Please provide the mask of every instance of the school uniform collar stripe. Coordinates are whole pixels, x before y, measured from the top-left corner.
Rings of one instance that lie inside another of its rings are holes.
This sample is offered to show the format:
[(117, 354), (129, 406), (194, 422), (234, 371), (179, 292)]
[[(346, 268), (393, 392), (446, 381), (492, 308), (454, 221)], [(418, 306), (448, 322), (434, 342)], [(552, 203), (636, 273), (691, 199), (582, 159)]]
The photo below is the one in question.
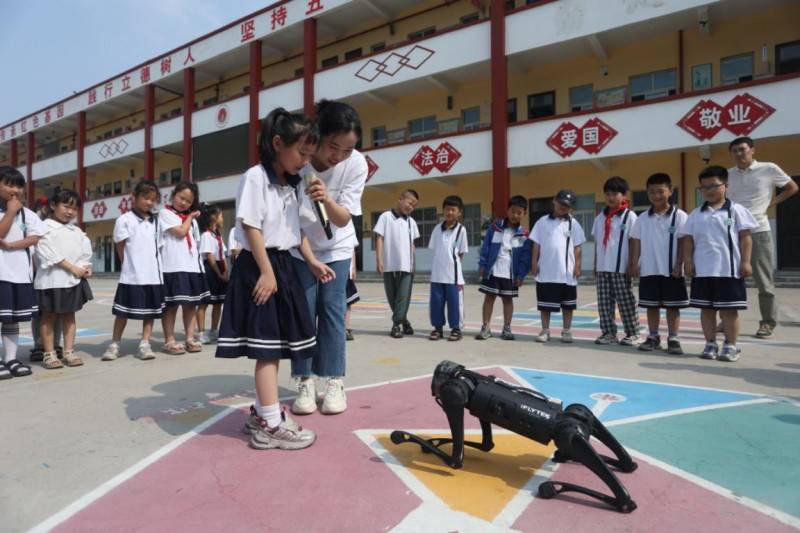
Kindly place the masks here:
[(401, 214), (395, 211), (395, 209), (391, 209), (390, 211), (392, 215), (395, 219), (401, 218), (405, 220), (409, 219), (408, 218), (408, 215)]
[[(668, 216), (672, 215), (676, 208), (675, 206), (670, 204), (670, 205), (669, 209), (665, 212), (663, 216)], [(648, 210), (648, 216), (653, 216), (655, 213), (654, 208), (652, 205)]]
[(568, 214), (561, 217), (557, 217), (554, 212), (550, 212), (548, 215), (549, 219), (554, 220), (562, 220), (567, 221), (570, 219), (570, 215)]
[(144, 217), (138, 213), (135, 209), (131, 209), (131, 211), (130, 211), (139, 221), (143, 221), (148, 220), (146, 221), (153, 222), (155, 219), (155, 215), (151, 213), (147, 218)]
[[(725, 203), (717, 210), (727, 210), (731, 209), (732, 203), (730, 199), (726, 197)], [(710, 206), (708, 201), (704, 202), (701, 208), (701, 212), (704, 212), (710, 209)]]
[[(287, 184), (295, 189), (302, 179), (299, 175), (287, 173), (283, 173), (286, 179)], [(280, 186), (277, 175), (271, 167), (266, 168), (262, 167), (267, 175), (268, 180), (271, 185)]]
[(441, 222), (441, 228), (442, 232), (447, 231), (457, 230), (460, 224), (457, 221), (452, 227), (448, 228), (446, 226), (446, 221)]

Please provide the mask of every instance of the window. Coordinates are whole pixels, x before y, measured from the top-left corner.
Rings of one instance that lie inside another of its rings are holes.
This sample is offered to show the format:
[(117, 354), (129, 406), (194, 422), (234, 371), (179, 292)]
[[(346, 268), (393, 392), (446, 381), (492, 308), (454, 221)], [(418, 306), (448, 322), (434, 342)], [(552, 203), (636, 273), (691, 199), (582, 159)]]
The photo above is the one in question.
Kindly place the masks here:
[(175, 168), (170, 171), (170, 176), (172, 185), (173, 184), (177, 183), (181, 180), (182, 174), (182, 169), (180, 168)]
[(669, 69), (630, 77), (630, 93), (632, 102), (647, 100), (672, 95), (676, 93), (677, 84), (676, 69)]
[(517, 121), (517, 98), (512, 98), (507, 101), (507, 120), (509, 124)]
[(555, 91), (550, 91), (541, 93), (533, 94), (528, 96), (528, 118), (530, 119), (555, 115)]
[(472, 107), (462, 110), (462, 119), (463, 129), (467, 132), (480, 127), (480, 123), (481, 115), (479, 106)]
[(725, 85), (730, 84), (734, 84), (752, 80), (753, 78), (753, 53), (746, 54), (724, 58), (720, 62), (720, 70), (721, 84)]
[(627, 87), (616, 87), (595, 92), (594, 95), (595, 107), (600, 108), (625, 104), (626, 102), (626, 95)]
[(358, 48), (345, 52), (345, 61), (348, 61), (356, 59), (362, 57), (363, 53), (362, 52), (362, 48)]
[(302, 77), (304, 73), (304, 71), (303, 67), (297, 68), (294, 72), (295, 77)]
[(406, 138), (406, 130), (402, 128), (394, 130), (388, 131), (386, 133), (387, 140), (387, 144), (395, 144), (405, 142)]
[(371, 52), (375, 53), (383, 50), (387, 47), (385, 42), (379, 42), (381, 43), (376, 43), (372, 45), (371, 46)]
[(122, 182), (120, 181), (115, 181), (113, 185), (113, 193), (116, 194), (121, 194), (122, 192)]
[(217, 103), (218, 101), (217, 97), (215, 96), (216, 97), (211, 97), (206, 99), (202, 101), (202, 106), (204, 107), (212, 105)]
[(707, 89), (712, 87), (712, 66), (711, 62), (706, 64), (698, 65), (692, 67), (692, 91)]
[(372, 143), (373, 147), (377, 147), (385, 145), (387, 142), (387, 134), (385, 126), (380, 126), (372, 128)]
[(463, 221), (468, 240), (468, 245), (471, 247), (479, 247), (483, 236), (480, 203), (476, 204), (468, 204), (464, 206)]
[(411, 140), (424, 138), (436, 134), (438, 130), (438, 126), (435, 115), (412, 120), (408, 122), (409, 136)]
[(591, 109), (593, 106), (594, 93), (592, 84), (575, 87), (569, 89), (570, 105), (571, 112), (574, 112)]
[(436, 31), (436, 26), (431, 26), (415, 32), (408, 33), (408, 40), (417, 40), (432, 34)]
[(573, 217), (578, 221), (582, 228), (587, 239), (587, 240), (591, 239), (591, 230), (595, 216), (595, 212), (594, 208), (595, 204), (593, 194), (577, 195), (573, 211)]
[(110, 183), (105, 183), (103, 186), (103, 194), (106, 198), (112, 194), (112, 183), (108, 182)]
[(776, 66), (776, 74), (786, 74), (796, 72), (800, 72), (800, 41), (793, 41), (795, 42), (781, 44), (776, 46), (775, 58)]
[(468, 24), (475, 21), (479, 20), (479, 14), (476, 12), (471, 14), (460, 17), (460, 24)]
[(333, 56), (322, 60), (321, 65), (322, 68), (325, 68), (334, 66), (338, 64), (338, 54), (337, 56)]
[(419, 208), (415, 209), (411, 216), (416, 222), (418, 226), (420, 237), (415, 243), (418, 247), (427, 247), (433, 230), (439, 222), (436, 207), (428, 207), (426, 208)]
[(124, 131), (122, 127), (120, 127), (113, 130), (113, 133), (115, 136), (120, 135), (124, 132), (122, 131)]
[(505, 7), (506, 11), (510, 11), (514, 9), (515, 7), (515, 0), (506, 0), (505, 5)]

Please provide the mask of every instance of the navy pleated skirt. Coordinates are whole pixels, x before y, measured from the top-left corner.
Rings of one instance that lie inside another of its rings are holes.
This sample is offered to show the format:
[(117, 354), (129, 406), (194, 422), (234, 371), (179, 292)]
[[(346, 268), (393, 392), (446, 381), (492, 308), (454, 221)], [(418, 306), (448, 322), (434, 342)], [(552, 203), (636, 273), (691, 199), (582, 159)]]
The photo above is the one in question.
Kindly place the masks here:
[(252, 292), (260, 274), (259, 269), (250, 251), (242, 250), (232, 270), (225, 299), (217, 344), (216, 357), (225, 358), (245, 357), (263, 360), (288, 359), (301, 359), (312, 357), (317, 349), (314, 324), (311, 319), (303, 289), (295, 275), (290, 253), (275, 249), (266, 249), (276, 278), (277, 290), (263, 305), (256, 305), (253, 299)]
[(112, 310), (113, 315), (136, 320), (144, 320), (161, 318), (165, 307), (165, 294), (163, 285), (140, 285), (118, 284)]
[(221, 281), (214, 271), (210, 267), (207, 261), (204, 263), (205, 269), (205, 276), (210, 295), (206, 301), (208, 304), (216, 304), (224, 302), (228, 283)]
[(165, 301), (167, 306), (190, 305), (197, 305), (207, 302), (210, 296), (210, 293), (206, 279), (205, 274), (192, 272), (172, 272), (163, 274), (164, 279)]
[(93, 295), (88, 281), (84, 277), (77, 285), (67, 288), (55, 288), (36, 291), (40, 312), (49, 312), (58, 314), (75, 312), (82, 309), (87, 302), (93, 299)]
[(30, 321), (32, 317), (38, 315), (38, 306), (34, 289), (32, 283), (15, 283), (0, 281), (0, 323), (7, 323), (26, 322)]
[(352, 305), (360, 300), (360, 296), (357, 287), (355, 283), (352, 279), (348, 279), (346, 285), (346, 303), (348, 306)]

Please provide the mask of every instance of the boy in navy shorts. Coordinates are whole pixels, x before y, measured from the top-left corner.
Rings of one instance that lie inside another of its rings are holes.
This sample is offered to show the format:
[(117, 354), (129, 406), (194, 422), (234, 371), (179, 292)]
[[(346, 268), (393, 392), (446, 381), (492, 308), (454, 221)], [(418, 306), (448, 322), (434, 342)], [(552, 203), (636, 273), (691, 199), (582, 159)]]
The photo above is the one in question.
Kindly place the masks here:
[(661, 339), (659, 334), (660, 308), (666, 308), (668, 334), (667, 351), (671, 354), (683, 354), (678, 337), (681, 309), (689, 306), (689, 300), (683, 275), (683, 264), (678, 235), (689, 216), (676, 206), (670, 204), (673, 189), (670, 177), (664, 173), (655, 173), (647, 179), (647, 193), (652, 207), (638, 217), (632, 229), (629, 244), (629, 271), (632, 277), (640, 277), (639, 288), (639, 306), (646, 309), (649, 332), (647, 339), (639, 346), (639, 350), (650, 351), (661, 349)]
[[(752, 274), (751, 259), (752, 242), (750, 231), (759, 226), (749, 210), (726, 197), (728, 173), (724, 167), (712, 166), (703, 170), (699, 176), (700, 185), (705, 203), (693, 211), (679, 234), (683, 238), (683, 252), (686, 274), (692, 277), (690, 305), (701, 308), (701, 321), (706, 344), (700, 358), (733, 362), (739, 359), (741, 351), (736, 345), (739, 329), (738, 310), (747, 308), (744, 278)], [(715, 317), (718, 310), (721, 318), (725, 340), (721, 353), (716, 341)]]

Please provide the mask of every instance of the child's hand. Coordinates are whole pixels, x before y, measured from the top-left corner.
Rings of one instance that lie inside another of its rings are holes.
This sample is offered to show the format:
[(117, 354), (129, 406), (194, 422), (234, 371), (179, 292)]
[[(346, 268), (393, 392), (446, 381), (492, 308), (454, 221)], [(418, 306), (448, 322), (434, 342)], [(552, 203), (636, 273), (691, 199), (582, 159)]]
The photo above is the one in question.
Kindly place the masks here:
[(531, 270), (530, 272), (532, 276), (537, 276), (539, 271), (539, 267), (538, 263), (531, 265)]
[(190, 213), (189, 217), (193, 219), (194, 219), (198, 218), (201, 214), (202, 213), (198, 210)]
[(671, 273), (672, 277), (676, 278), (680, 278), (684, 275), (682, 271), (683, 269), (681, 264), (676, 264), (673, 269)]
[(81, 267), (77, 265), (71, 264), (68, 269), (72, 275), (78, 278), (83, 278), (85, 273), (85, 268)]
[(740, 265), (740, 274), (742, 278), (745, 278), (751, 276), (753, 272), (752, 267), (752, 265), (748, 262), (742, 262)]
[(325, 202), (327, 199), (327, 190), (324, 182), (318, 177), (315, 177), (317, 178), (312, 179), (309, 184), (305, 191), (308, 197), (313, 201)]
[(484, 279), (485, 273), (485, 269), (484, 267), (480, 267), (479, 270), (479, 275), (481, 279)]
[(6, 211), (10, 213), (13, 217), (17, 212), (21, 210), (23, 206), (21, 202), (15, 194), (11, 199), (7, 201), (6, 207)]
[(229, 274), (230, 273), (226, 272), (218, 275), (218, 278), (223, 282), (228, 282), (229, 280)]
[(640, 269), (638, 264), (632, 264), (631, 266), (630, 264), (628, 269), (629, 273), (632, 278), (638, 278), (640, 275)]
[(383, 275), (384, 273), (384, 266), (382, 260), (378, 260), (377, 263), (377, 269), (379, 273), (379, 274)]
[(576, 265), (573, 271), (573, 276), (576, 280), (579, 278), (580, 278), (582, 271), (581, 272), (581, 267), (580, 265)]
[(253, 299), (256, 305), (262, 305), (267, 302), (270, 297), (277, 292), (277, 283), (274, 275), (261, 274), (252, 292)]
[(317, 261), (308, 265), (312, 273), (318, 281), (322, 283), (326, 283), (335, 279), (335, 272), (327, 265), (319, 261)]
[(514, 283), (517, 288), (523, 285), (524, 281), (525, 280), (521, 278), (515, 280)]
[(684, 272), (686, 276), (691, 277), (695, 277), (696, 273), (696, 270), (693, 262), (691, 261), (686, 261), (684, 264)]

